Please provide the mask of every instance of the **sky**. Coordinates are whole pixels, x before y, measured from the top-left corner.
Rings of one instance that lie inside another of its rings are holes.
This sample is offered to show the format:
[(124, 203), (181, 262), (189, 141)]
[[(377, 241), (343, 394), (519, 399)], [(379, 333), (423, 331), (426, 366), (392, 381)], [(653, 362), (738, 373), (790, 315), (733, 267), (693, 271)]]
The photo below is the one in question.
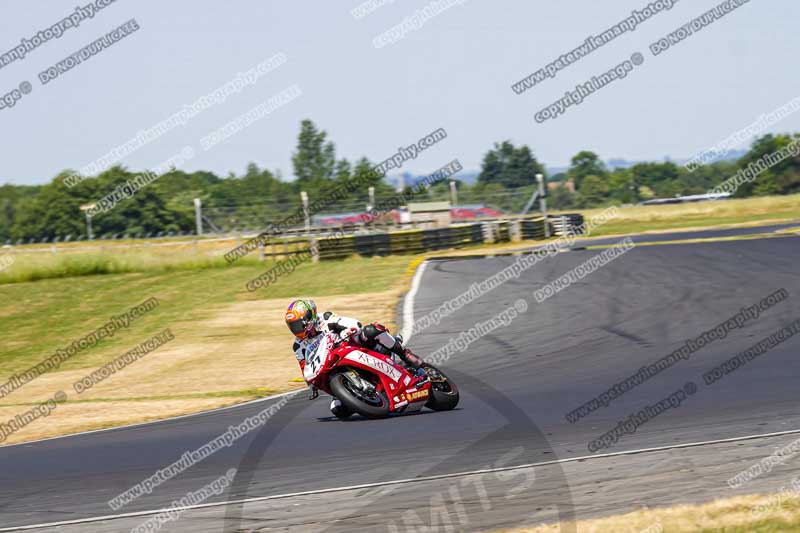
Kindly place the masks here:
[[(286, 60), (279, 66), (124, 157), (120, 162), (133, 171), (153, 168), (189, 146), (195, 155), (180, 167), (187, 171), (210, 170), (220, 175), (242, 174), (249, 161), (292, 178), (291, 160), (301, 120), (311, 118), (336, 144), (337, 156), (354, 160), (364, 155), (377, 163), (438, 128), (446, 129), (448, 137), (406, 163), (401, 170), (424, 175), (457, 158), (467, 170), (478, 170), (484, 153), (502, 139), (529, 146), (539, 160), (550, 166), (564, 166), (580, 150), (593, 150), (604, 159), (654, 160), (691, 157), (800, 95), (795, 57), (800, 51), (800, 3), (795, 0), (752, 0), (655, 57), (649, 46), (718, 4), (720, 0), (682, 0), (520, 95), (511, 90), (511, 85), (650, 4), (648, 0), (587, 1), (387, 0), (361, 19), (351, 13), (363, 0), (309, 1), (118, 0), (0, 69), (0, 97), (28, 81), (31, 91), (0, 111), (0, 183), (46, 184), (63, 170), (81, 168), (277, 54)], [(48, 1), (0, 0), (0, 55), (60, 21), (91, 0)], [(638, 53), (644, 58), (627, 76), (599, 89), (557, 117), (539, 124), (534, 115), (580, 85)], [(133, 18), (139, 29), (44, 84), (38, 74)], [(292, 86), (298, 95), (206, 150), (200, 139)], [(375, 38), (435, 3), (439, 12), (406, 32), (400, 39), (376, 48)], [(800, 131), (800, 112), (769, 128), (774, 132)]]

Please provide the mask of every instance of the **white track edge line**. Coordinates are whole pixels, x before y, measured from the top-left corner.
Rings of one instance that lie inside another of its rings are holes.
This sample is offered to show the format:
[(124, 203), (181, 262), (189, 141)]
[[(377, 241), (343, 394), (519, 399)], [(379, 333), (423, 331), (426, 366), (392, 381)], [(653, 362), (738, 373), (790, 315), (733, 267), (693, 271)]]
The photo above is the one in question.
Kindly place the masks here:
[(298, 492), (242, 499), (225, 502), (218, 502), (127, 513), (48, 523), (37, 524), (7, 528), (0, 528), (0, 532), (19, 531), (113, 520), (132, 517), (152, 515), (171, 510), (183, 511), (289, 498), (387, 486), (432, 481), (451, 478), (509, 471), (582, 461), (679, 449), (781, 436), (800, 433), (800, 429), (785, 431), (679, 444), (630, 450), (547, 461), (514, 466), (494, 468), (415, 478), (404, 479)]
[(403, 344), (407, 345), (413, 333), (414, 315), (414, 299), (420, 287), (422, 277), (427, 265), (427, 259), (418, 266), (413, 278), (411, 288), (404, 301), (403, 306), (403, 325), (401, 333), (403, 337)]

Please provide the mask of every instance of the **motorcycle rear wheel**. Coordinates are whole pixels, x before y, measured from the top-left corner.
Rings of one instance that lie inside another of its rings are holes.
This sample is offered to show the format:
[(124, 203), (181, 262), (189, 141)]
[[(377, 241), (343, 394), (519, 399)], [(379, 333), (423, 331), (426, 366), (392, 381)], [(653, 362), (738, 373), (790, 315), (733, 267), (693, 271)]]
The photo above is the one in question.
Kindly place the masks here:
[(333, 393), (342, 403), (346, 407), (356, 413), (368, 418), (373, 419), (384, 418), (388, 416), (390, 411), (390, 405), (387, 397), (384, 391), (373, 391), (372, 394), (363, 392), (356, 387), (346, 374), (346, 372), (340, 372), (331, 376), (330, 383), (330, 388)]

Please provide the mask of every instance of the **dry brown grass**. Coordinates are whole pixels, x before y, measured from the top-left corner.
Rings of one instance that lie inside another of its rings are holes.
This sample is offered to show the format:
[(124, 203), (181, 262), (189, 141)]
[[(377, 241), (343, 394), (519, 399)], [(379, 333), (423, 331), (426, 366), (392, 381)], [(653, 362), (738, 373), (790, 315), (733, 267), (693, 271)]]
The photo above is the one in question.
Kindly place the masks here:
[[(0, 420), (7, 420), (52, 396), (54, 391), (64, 390), (71, 400), (59, 406), (46, 420), (37, 421), (9, 437), (8, 444), (94, 429), (147, 421), (201, 411), (253, 399), (264, 395), (305, 387), (295, 379), (300, 377), (299, 367), (291, 349), (292, 338), (283, 321), (286, 298), (238, 302), (219, 307), (210, 319), (196, 322), (184, 322), (171, 326), (175, 339), (78, 396), (71, 385), (92, 371), (83, 369), (50, 372), (31, 382), (0, 405)], [(377, 293), (312, 298), (321, 310), (331, 309), (341, 315), (381, 321), (393, 329), (394, 304), (402, 293), (400, 287)]]
[[(699, 505), (681, 505), (660, 509), (645, 509), (621, 515), (575, 522), (577, 533), (689, 533), (719, 531), (730, 533), (743, 533), (752, 531), (777, 532), (800, 531), (800, 503), (796, 497), (785, 501), (782, 505), (776, 504), (777, 495), (750, 495), (726, 499), (722, 499)], [(558, 524), (508, 530), (499, 530), (494, 533), (556, 533), (562, 530)], [(753, 513), (762, 506), (767, 506), (769, 510), (766, 514)]]

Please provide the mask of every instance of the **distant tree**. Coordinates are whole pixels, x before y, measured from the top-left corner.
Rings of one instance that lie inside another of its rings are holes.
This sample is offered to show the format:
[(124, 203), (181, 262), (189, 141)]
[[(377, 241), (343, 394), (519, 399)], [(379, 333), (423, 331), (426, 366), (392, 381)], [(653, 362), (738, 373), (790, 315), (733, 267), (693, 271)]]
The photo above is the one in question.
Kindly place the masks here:
[(554, 209), (560, 210), (569, 209), (575, 205), (576, 195), (569, 190), (565, 185), (558, 185), (550, 190), (548, 196), (548, 206)]
[(486, 185), (495, 184), (510, 188), (522, 187), (535, 183), (535, 174), (545, 174), (544, 166), (537, 161), (528, 147), (524, 145), (517, 148), (509, 141), (495, 144), (493, 149), (486, 153), (483, 160), (481, 171), (478, 177), (478, 183)]
[[(193, 202), (194, 198), (200, 198), (204, 206), (209, 206), (211, 202), (211, 191), (223, 180), (211, 172), (199, 171), (189, 174), (180, 170), (175, 170), (161, 176), (154, 182), (146, 187), (152, 189), (158, 196), (164, 200), (167, 210), (179, 213), (182, 219), (194, 217), (194, 209)], [(192, 229), (188, 227), (182, 229)]]
[(4, 242), (12, 236), (16, 220), (20, 217), (22, 213), (26, 212), (34, 202), (33, 198), (41, 192), (42, 186), (22, 186), (7, 184), (0, 187), (0, 239)]
[(349, 162), (345, 159), (340, 159), (342, 160), (337, 161), (334, 169), (334, 177), (337, 182), (344, 182), (350, 179), (352, 170)]
[(171, 210), (168, 206), (167, 198), (159, 195), (154, 188), (144, 187), (135, 194), (132, 198), (124, 200), (111, 210), (95, 217), (93, 223), (96, 233), (128, 233), (170, 231), (176, 232), (190, 230), (194, 227), (193, 209), (190, 204), (180, 211)]
[[(76, 236), (85, 232), (84, 218), (80, 208), (82, 204), (87, 203), (89, 189), (98, 185), (94, 183), (82, 183), (72, 188), (66, 187), (62, 180), (63, 176), (59, 176), (50, 183), (43, 186), (37, 195), (21, 206), (19, 214), (16, 218), (12, 233), (12, 238), (25, 238), (32, 237), (49, 239), (58, 236), (72, 235)], [(118, 171), (118, 166), (110, 171)]]
[(357, 161), (352, 170), (352, 175), (348, 184), (349, 196), (350, 202), (355, 203), (364, 208), (369, 200), (368, 191), (370, 186), (375, 187), (376, 197), (381, 197), (391, 193), (392, 189), (388, 184), (383, 181), (382, 176), (373, 170), (374, 164), (370, 162), (367, 158), (363, 157)]
[(608, 172), (604, 164), (594, 152), (588, 151), (581, 151), (571, 159), (571, 165), (566, 175), (574, 181), (576, 189), (580, 190), (583, 180), (588, 176), (593, 175), (602, 179), (607, 177)]
[(579, 207), (590, 207), (600, 205), (608, 201), (609, 188), (607, 180), (599, 176), (593, 175), (589, 175), (583, 178), (581, 189), (578, 192), (578, 199), (577, 203)]
[(484, 183), (478, 182), (468, 190), (459, 192), (459, 199), (460, 203), (480, 203), (485, 205), (494, 209), (505, 209), (505, 206), (497, 202), (497, 194), (506, 192), (506, 190), (502, 185), (495, 183)]
[(647, 200), (654, 199), (656, 196), (652, 189), (645, 185), (643, 185), (638, 188), (640, 198), (643, 200)]
[(336, 164), (334, 143), (326, 141), (327, 133), (318, 129), (311, 120), (306, 119), (301, 122), (301, 130), (298, 136), (297, 148), (292, 157), (294, 172), (300, 185), (310, 184), (318, 186), (319, 182), (333, 180)]
[(637, 183), (653, 186), (657, 186), (659, 184), (677, 180), (680, 174), (679, 169), (673, 162), (648, 162), (646, 163), (637, 163), (629, 169)]
[(373, 170), (374, 166), (367, 158), (363, 157), (357, 161), (352, 172), (352, 178), (359, 183), (367, 183), (373, 185), (375, 185), (382, 180), (382, 176)]
[[(751, 182), (741, 185), (734, 196), (740, 197), (752, 195), (787, 194), (800, 192), (800, 156), (792, 156), (772, 166), (765, 171), (759, 174), (757, 178)], [(738, 161), (737, 171), (745, 168), (766, 156), (777, 153), (800, 139), (797, 135), (774, 135), (768, 134), (756, 140), (747, 154)]]
[(608, 184), (610, 196), (615, 202), (624, 204), (635, 203), (640, 200), (638, 185), (635, 181), (632, 173), (626, 169), (617, 169), (611, 173), (608, 178)]

